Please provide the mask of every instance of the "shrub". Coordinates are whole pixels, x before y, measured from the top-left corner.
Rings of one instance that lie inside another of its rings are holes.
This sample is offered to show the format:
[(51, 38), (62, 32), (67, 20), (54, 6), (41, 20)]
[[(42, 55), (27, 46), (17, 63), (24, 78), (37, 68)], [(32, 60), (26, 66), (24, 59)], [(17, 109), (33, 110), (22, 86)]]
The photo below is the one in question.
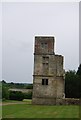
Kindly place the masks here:
[(24, 99), (32, 99), (32, 92), (27, 92), (29, 93), (24, 93)]
[(30, 84), (26, 86), (26, 89), (33, 89), (33, 84)]
[(2, 99), (8, 99), (9, 97), (9, 95), (8, 88), (3, 85), (2, 88)]
[(22, 101), (24, 98), (24, 96), (22, 92), (18, 91), (10, 91), (9, 94), (9, 99), (11, 100), (15, 100)]

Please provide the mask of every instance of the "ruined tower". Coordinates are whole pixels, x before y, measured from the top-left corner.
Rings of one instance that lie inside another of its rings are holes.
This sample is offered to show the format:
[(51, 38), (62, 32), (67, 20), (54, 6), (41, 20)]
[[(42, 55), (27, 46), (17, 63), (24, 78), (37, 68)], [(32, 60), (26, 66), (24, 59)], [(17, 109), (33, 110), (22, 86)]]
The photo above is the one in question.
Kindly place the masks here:
[(34, 65), (33, 82), (33, 92), (32, 103), (35, 104), (47, 104), (51, 105), (56, 104), (62, 104), (62, 99), (64, 96), (64, 78), (63, 61), (63, 56), (61, 55), (56, 55), (54, 52), (54, 44), (55, 40), (54, 37), (38, 36), (36, 36), (35, 39), (34, 56)]

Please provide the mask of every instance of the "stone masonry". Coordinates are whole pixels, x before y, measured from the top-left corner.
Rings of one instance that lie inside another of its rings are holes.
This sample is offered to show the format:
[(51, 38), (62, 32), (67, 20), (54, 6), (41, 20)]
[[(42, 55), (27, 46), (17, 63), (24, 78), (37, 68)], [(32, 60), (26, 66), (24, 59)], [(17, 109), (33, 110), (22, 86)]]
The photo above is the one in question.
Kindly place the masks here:
[(36, 36), (35, 39), (34, 56), (34, 66), (33, 83), (33, 91), (32, 104), (41, 104), (45, 105), (45, 104), (49, 105), (53, 105), (62, 103), (62, 99), (64, 98), (64, 78), (63, 61), (63, 56), (61, 55), (56, 55), (54, 52), (54, 45), (55, 39), (54, 37), (44, 36)]

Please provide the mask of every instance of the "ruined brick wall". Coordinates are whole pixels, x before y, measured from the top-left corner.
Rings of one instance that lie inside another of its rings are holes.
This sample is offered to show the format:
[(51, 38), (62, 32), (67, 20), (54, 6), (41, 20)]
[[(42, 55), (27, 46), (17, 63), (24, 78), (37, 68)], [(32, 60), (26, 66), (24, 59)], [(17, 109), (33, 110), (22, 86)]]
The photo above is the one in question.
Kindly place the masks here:
[(35, 42), (34, 59), (34, 66), (33, 83), (33, 94), (32, 103), (35, 104), (56, 104), (56, 99), (62, 99), (64, 96), (64, 78), (63, 61), (63, 56), (59, 55), (55, 55), (54, 50), (54, 37), (35, 37)]

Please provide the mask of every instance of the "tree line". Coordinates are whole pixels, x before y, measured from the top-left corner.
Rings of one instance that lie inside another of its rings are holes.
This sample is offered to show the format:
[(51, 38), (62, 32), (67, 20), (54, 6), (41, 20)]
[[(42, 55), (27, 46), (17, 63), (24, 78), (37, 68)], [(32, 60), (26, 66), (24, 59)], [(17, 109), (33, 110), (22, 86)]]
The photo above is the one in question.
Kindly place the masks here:
[(8, 83), (4, 80), (2, 80), (1, 84), (2, 82), (2, 99), (3, 101), (7, 99), (12, 100), (17, 100), (22, 101), (24, 99), (31, 99), (32, 97), (32, 92), (24, 93), (23, 93), (20, 91), (13, 91), (9, 90), (10, 88), (23, 89), (33, 89), (33, 84), (19, 83), (11, 83), (13, 82), (9, 83)]
[(68, 98), (81, 98), (81, 64), (80, 64), (77, 71), (72, 70), (74, 71), (70, 70), (65, 73), (65, 97)]
[[(80, 64), (77, 71), (73, 70), (68, 70), (70, 71), (65, 72), (65, 97), (68, 98), (81, 98), (81, 64)], [(4, 99), (19, 100), (28, 99), (32, 99), (32, 92), (28, 93), (23, 93), (19, 91), (10, 91), (7, 89), (12, 88), (18, 88), (25, 89), (23, 88), (28, 89), (33, 89), (33, 84), (29, 84), (17, 83), (6, 83), (3, 79), (2, 84), (2, 97), (3, 101)]]

